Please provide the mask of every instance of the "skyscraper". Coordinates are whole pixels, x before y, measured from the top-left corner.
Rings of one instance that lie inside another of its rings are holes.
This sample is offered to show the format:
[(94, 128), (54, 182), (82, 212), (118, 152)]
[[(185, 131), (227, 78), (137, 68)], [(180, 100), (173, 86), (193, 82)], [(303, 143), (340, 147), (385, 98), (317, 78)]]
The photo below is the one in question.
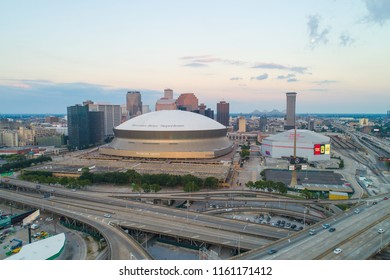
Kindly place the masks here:
[(193, 111), (198, 110), (198, 99), (195, 95), (194, 93), (184, 93), (180, 95), (176, 101), (177, 106), (179, 110)]
[(176, 101), (177, 100), (173, 99), (173, 90), (171, 89), (165, 89), (164, 92), (164, 97), (163, 97), (158, 100), (157, 101), (155, 107), (155, 111), (168, 110), (176, 110), (177, 108)]
[(228, 103), (224, 101), (219, 101), (221, 102), (217, 103), (217, 121), (223, 125), (228, 126), (229, 126), (229, 103)]
[(173, 90), (171, 89), (164, 89), (164, 98), (167, 99), (173, 99)]
[(238, 132), (246, 132), (246, 118), (244, 116), (240, 116), (238, 119)]
[(142, 114), (142, 106), (141, 95), (139, 91), (129, 91), (128, 93), (127, 91), (126, 101), (128, 114), (129, 118)]
[(88, 106), (77, 105), (73, 106), (67, 107), (68, 131), (69, 141), (69, 146), (73, 149), (83, 149), (89, 147), (90, 143), (89, 122), (89, 113)]
[[(93, 104), (88, 104), (89, 110), (89, 111), (93, 112), (100, 111), (104, 112), (104, 136), (112, 136), (114, 135), (113, 131), (114, 127), (115, 127), (121, 124), (121, 109), (120, 105), (103, 104), (99, 103), (91, 103)], [(141, 109), (142, 111), (142, 106)]]
[(295, 121), (296, 115), (295, 111), (296, 103), (296, 97), (297, 93), (295, 92), (288, 92), (286, 93), (287, 99), (286, 118), (284, 128), (285, 130), (289, 130), (294, 128), (295, 126)]
[(90, 144), (94, 145), (98, 145), (103, 143), (104, 139), (104, 112), (102, 111), (89, 111), (89, 131), (90, 137), (89, 135), (90, 140)]
[(261, 132), (265, 132), (266, 130), (267, 123), (267, 119), (266, 115), (262, 115), (260, 118), (259, 123), (259, 129)]

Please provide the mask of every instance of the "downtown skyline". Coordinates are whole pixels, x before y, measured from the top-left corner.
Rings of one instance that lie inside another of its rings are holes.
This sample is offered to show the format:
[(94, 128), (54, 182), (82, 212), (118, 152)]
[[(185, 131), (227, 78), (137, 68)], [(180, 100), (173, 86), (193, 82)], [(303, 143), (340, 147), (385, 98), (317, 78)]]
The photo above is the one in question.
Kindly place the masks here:
[(167, 1), (81, 1), (54, 2), (48, 1), (2, 3), (0, 11), (0, 30), (3, 39), (0, 48), (0, 114), (15, 113), (65, 113), (67, 107), (88, 99), (115, 104), (125, 104), (127, 91), (141, 91), (143, 103), (153, 109), (156, 101), (162, 97), (165, 88), (173, 89), (175, 99), (182, 93), (192, 92), (209, 107), (215, 110), (217, 102), (224, 100), (230, 103), (230, 113), (249, 113), (255, 110), (286, 110), (285, 92), (297, 91), (296, 113), (384, 113), (390, 109), (390, 83), (387, 72), (390, 61), (390, 2), (385, 0), (333, 1), (218, 1)]

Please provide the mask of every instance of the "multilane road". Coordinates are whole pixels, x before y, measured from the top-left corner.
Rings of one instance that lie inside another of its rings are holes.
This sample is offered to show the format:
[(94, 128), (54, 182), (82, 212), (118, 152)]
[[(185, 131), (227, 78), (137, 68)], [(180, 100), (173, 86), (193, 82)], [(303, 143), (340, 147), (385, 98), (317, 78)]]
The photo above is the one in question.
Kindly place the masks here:
[[(360, 207), (361, 212), (357, 214), (353, 211), (342, 213), (323, 222), (330, 223), (336, 230), (332, 232), (317, 225), (313, 227), (316, 233), (315, 235), (309, 235), (309, 228), (293, 237), (280, 240), (265, 248), (250, 251), (237, 257), (237, 259), (276, 259), (295, 260), (304, 259), (308, 260), (313, 259), (332, 259), (336, 258), (343, 259), (366, 259), (378, 251), (380, 242), (384, 245), (390, 243), (390, 236), (388, 228), (390, 221), (390, 200), (384, 200), (379, 203), (370, 207)], [(277, 253), (268, 256), (267, 250), (271, 248), (277, 250)], [(341, 248), (342, 252), (339, 254), (332, 253), (335, 248)], [(377, 232), (382, 226), (386, 231), (382, 235)]]

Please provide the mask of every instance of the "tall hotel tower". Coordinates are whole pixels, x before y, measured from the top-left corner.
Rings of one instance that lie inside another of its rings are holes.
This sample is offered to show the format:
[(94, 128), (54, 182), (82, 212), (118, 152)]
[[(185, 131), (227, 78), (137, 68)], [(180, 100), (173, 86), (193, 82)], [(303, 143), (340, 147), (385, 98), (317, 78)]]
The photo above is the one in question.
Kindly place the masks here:
[(285, 124), (284, 126), (284, 130), (287, 130), (294, 129), (295, 125), (295, 113), (296, 101), (296, 97), (297, 93), (295, 92), (288, 92), (286, 93), (287, 99), (286, 118)]
[(229, 103), (228, 103), (224, 101), (219, 101), (221, 102), (217, 103), (217, 121), (226, 127), (229, 126)]
[(129, 91), (128, 93), (127, 91), (126, 101), (127, 109), (129, 118), (142, 114), (142, 106), (141, 95), (139, 91)]

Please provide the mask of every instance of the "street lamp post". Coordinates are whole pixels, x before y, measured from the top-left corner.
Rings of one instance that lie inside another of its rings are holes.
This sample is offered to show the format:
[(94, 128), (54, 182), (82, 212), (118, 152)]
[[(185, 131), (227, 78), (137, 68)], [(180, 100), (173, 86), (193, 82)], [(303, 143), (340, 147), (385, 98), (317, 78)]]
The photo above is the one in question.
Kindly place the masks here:
[(307, 207), (305, 207), (303, 214), (304, 212), (303, 226), (304, 229), (305, 227), (305, 223), (306, 225), (305, 219), (307, 211)]

